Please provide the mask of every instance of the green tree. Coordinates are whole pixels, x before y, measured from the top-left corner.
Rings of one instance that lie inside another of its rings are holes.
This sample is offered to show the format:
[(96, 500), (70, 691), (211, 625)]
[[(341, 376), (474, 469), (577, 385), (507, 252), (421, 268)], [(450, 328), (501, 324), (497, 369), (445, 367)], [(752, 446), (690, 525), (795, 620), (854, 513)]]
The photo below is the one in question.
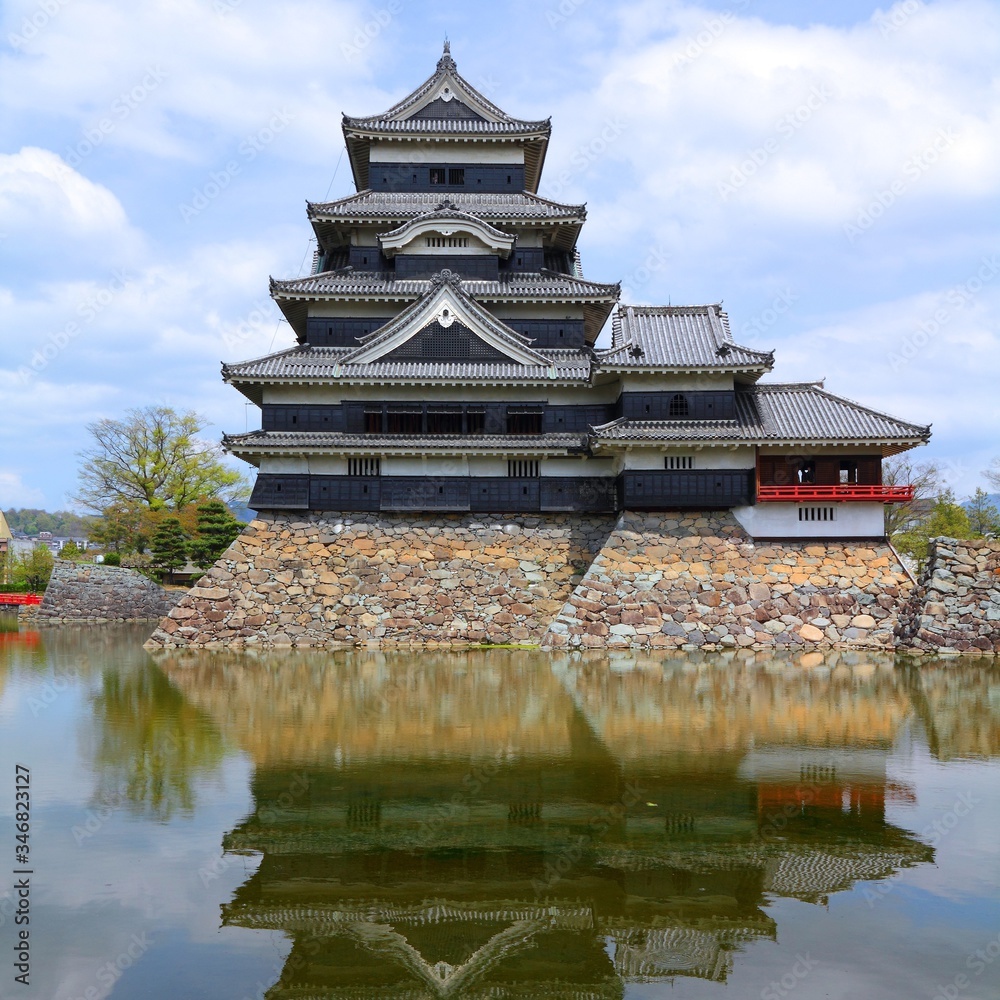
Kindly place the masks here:
[(197, 506), (197, 537), (189, 543), (189, 551), (192, 561), (201, 568), (206, 569), (215, 562), (241, 532), (243, 526), (222, 502), (214, 500)]
[(13, 562), (12, 571), (12, 582), (18, 587), (22, 587), (34, 591), (44, 589), (48, 584), (54, 564), (53, 554), (47, 546), (39, 543), (29, 552), (23, 554)]
[(83, 554), (76, 542), (71, 539), (63, 545), (59, 553), (60, 558), (68, 560), (75, 560), (81, 558)]
[(152, 559), (154, 564), (166, 570), (168, 578), (172, 580), (174, 571), (184, 565), (187, 559), (187, 540), (179, 520), (175, 518), (167, 518), (160, 524), (152, 538), (150, 546)]
[(921, 564), (927, 559), (929, 539), (942, 536), (960, 539), (968, 539), (975, 536), (969, 517), (964, 508), (957, 503), (951, 490), (945, 490), (936, 498), (928, 516), (920, 522), (897, 535), (894, 541), (899, 550), (912, 556)]
[(971, 528), (975, 536), (993, 535), (1000, 534), (1000, 512), (994, 504), (990, 503), (989, 496), (983, 488), (977, 488), (974, 494), (966, 503), (966, 508)]
[(88, 534), (89, 540), (103, 547), (106, 551), (119, 552), (143, 551), (148, 544), (148, 536), (143, 529), (143, 509), (136, 503), (117, 502), (106, 507), (100, 517), (94, 520)]
[(204, 498), (240, 499), (246, 496), (247, 486), (242, 474), (224, 466), (220, 446), (197, 438), (207, 422), (193, 411), (180, 413), (167, 406), (149, 406), (130, 410), (122, 420), (104, 419), (87, 426), (95, 444), (81, 453), (82, 463), (79, 470), (79, 487), (74, 499), (86, 509), (101, 513), (115, 505), (176, 510)]

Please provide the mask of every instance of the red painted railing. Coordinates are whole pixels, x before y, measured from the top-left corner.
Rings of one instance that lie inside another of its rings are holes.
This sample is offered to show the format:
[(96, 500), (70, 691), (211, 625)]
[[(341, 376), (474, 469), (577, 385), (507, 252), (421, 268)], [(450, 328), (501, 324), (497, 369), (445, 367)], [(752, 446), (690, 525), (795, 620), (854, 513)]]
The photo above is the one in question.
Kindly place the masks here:
[(0, 593), (0, 605), (40, 605), (42, 601), (42, 596), (32, 593)]
[(769, 485), (759, 485), (757, 501), (809, 502), (824, 501), (830, 502), (861, 501), (889, 503), (900, 503), (914, 500), (914, 489), (912, 485), (899, 486), (844, 484), (832, 485), (796, 484), (779, 486)]

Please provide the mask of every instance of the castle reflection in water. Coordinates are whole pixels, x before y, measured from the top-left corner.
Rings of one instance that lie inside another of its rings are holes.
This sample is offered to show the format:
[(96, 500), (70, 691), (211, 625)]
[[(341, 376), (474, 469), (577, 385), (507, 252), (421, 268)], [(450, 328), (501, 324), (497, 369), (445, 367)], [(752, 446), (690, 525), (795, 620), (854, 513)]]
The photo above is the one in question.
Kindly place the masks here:
[(284, 931), (294, 944), (270, 998), (622, 997), (627, 984), (686, 976), (724, 982), (740, 949), (777, 933), (767, 905), (780, 895), (817, 903), (864, 880), (885, 880), (904, 868), (934, 861), (933, 849), (886, 819), (886, 803), (913, 801), (912, 787), (886, 778), (889, 752), (916, 729), (938, 757), (1000, 753), (1000, 707), (982, 672), (964, 678), (961, 666), (904, 670), (890, 660), (845, 652), (777, 660), (771, 654), (692, 655), (672, 659), (491, 650), (431, 653), (159, 654), (155, 661), (186, 701), (254, 760), (254, 810), (225, 837), (226, 852), (261, 854), (260, 866), (222, 910), (222, 924)]

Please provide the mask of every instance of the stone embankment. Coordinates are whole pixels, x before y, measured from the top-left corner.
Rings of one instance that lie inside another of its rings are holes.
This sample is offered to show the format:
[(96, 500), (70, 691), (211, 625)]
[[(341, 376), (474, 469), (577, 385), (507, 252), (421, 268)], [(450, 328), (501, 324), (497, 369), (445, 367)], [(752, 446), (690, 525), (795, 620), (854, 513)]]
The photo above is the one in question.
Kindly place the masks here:
[(981, 539), (966, 541), (947, 538), (936, 538), (930, 541), (928, 559), (917, 588), (901, 613), (897, 628), (898, 645), (914, 651), (945, 652), (1000, 653), (1000, 541), (985, 541)]
[(876, 543), (754, 543), (729, 514), (625, 515), (620, 519), (559, 515), (486, 518), (464, 515), (266, 515), (253, 522), (154, 632), (147, 646), (263, 646), (538, 644), (550, 647), (683, 648), (854, 646), (890, 648), (898, 610), (909, 594), (910, 582), (889, 546)]
[(66, 560), (57, 560), (42, 602), (35, 612), (35, 620), (42, 623), (69, 622), (153, 621), (160, 619), (172, 609), (177, 597), (134, 570), (89, 564), (79, 564)]
[(568, 516), (486, 518), (467, 515), (358, 515), (341, 516), (305, 515), (298, 519), (266, 514), (254, 521), (154, 632), (146, 646), (324, 646), (339, 645), (538, 644), (549, 623), (564, 604), (614, 526), (612, 518)]
[(542, 644), (551, 647), (680, 647), (684, 648), (854, 646), (891, 649), (897, 611), (909, 596), (911, 581), (890, 547), (876, 542), (753, 542), (731, 515), (723, 513), (647, 514), (626, 513), (565, 607), (550, 626)]

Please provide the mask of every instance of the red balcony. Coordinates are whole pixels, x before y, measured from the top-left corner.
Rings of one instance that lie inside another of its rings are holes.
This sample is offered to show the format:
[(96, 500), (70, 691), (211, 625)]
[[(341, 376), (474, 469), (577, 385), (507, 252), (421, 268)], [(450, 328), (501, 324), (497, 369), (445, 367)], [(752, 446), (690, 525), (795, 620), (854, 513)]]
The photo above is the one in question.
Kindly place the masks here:
[(758, 502), (856, 502), (904, 503), (914, 499), (914, 487), (910, 485), (898, 486), (845, 484), (831, 485), (795, 484), (791, 485), (758, 485)]

